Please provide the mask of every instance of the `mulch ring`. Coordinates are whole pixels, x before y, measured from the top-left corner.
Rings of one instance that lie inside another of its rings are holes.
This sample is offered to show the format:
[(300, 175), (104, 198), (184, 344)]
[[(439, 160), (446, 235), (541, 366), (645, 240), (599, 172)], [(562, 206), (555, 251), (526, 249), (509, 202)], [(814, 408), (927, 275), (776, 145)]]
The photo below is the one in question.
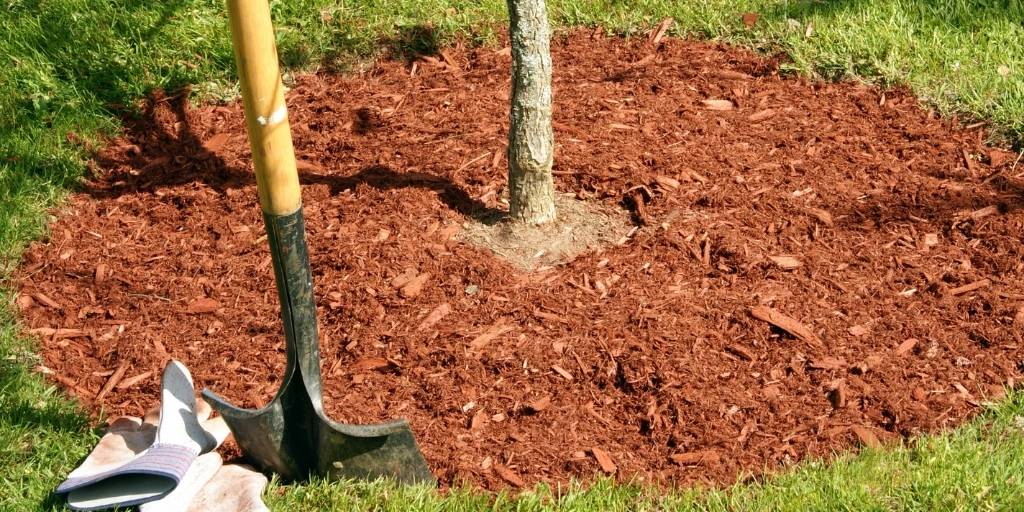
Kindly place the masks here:
[[(1020, 377), (1024, 292), (1021, 191), (1014, 154), (983, 146), (983, 130), (939, 119), (904, 91), (781, 78), (776, 62), (736, 48), (670, 39), (656, 49), (644, 40), (609, 39), (578, 31), (553, 41), (555, 76), (556, 187), (578, 199), (631, 209), (638, 228), (619, 244), (552, 268), (527, 274), (458, 238), (466, 219), (503, 208), (510, 58), (505, 51), (457, 48), (414, 62), (383, 60), (357, 76), (299, 75), (288, 96), (301, 171), (320, 318), (327, 409), (336, 420), (363, 424), (406, 416), (441, 483), (465, 481), (489, 488), (565, 481), (604, 472), (671, 483), (726, 483), (803, 459), (934, 431), (963, 422)], [(239, 103), (190, 109), (183, 96), (154, 98), (94, 160), (95, 175), (58, 216), (47, 239), (32, 245), (16, 278), (23, 324), (41, 338), (44, 371), (99, 412), (140, 414), (157, 399), (160, 368), (171, 356), (186, 363), (198, 382), (240, 404), (259, 407), (272, 397), (285, 364), (276, 297)]]

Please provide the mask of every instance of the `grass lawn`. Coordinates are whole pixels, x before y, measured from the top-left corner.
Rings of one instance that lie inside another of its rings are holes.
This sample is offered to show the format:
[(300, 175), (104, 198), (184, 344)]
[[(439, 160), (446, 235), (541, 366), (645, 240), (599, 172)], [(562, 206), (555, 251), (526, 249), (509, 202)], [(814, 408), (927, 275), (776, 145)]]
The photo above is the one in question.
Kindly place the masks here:
[[(116, 113), (131, 112), (134, 102), (154, 88), (176, 89), (190, 83), (201, 99), (233, 98), (237, 92), (223, 6), (220, 0), (167, 0), (162, 2), (82, 0), (6, 0), (0, 20), (0, 234), (0, 280), (10, 272), (26, 243), (44, 234), (49, 209), (85, 174), (88, 150), (117, 129)], [(1015, 0), (549, 0), (553, 21), (559, 25), (601, 25), (624, 35), (641, 33), (665, 16), (676, 17), (675, 34), (722, 40), (790, 55), (792, 71), (829, 78), (857, 77), (886, 84), (905, 84), (942, 113), (989, 121), (998, 139), (1019, 145), (1024, 137), (1024, 4)], [(649, 488), (601, 482), (589, 489), (538, 490), (518, 497), (476, 495), (462, 490), (443, 497), (424, 489), (401, 489), (386, 484), (314, 485), (291, 488), (273, 486), (267, 497), (274, 509), (464, 510), (492, 507), (505, 510), (569, 509), (828, 510), (1024, 510), (1021, 476), (1024, 472), (1024, 394), (1013, 394), (967, 427), (906, 446), (844, 457), (828, 463), (810, 462), (758, 484), (741, 484), (724, 490), (659, 492)], [(461, 38), (486, 45), (505, 22), (505, 2), (498, 0), (272, 0), (282, 59), (290, 69), (321, 67), (340, 69), (385, 47), (411, 52)], [(0, 463), (0, 511), (60, 508), (48, 493), (98, 439), (84, 415), (30, 369), (38, 363), (29, 340), (17, 337), (10, 290), (0, 292)], [(752, 30), (745, 27), (739, 16), (746, 11), (761, 15)]]

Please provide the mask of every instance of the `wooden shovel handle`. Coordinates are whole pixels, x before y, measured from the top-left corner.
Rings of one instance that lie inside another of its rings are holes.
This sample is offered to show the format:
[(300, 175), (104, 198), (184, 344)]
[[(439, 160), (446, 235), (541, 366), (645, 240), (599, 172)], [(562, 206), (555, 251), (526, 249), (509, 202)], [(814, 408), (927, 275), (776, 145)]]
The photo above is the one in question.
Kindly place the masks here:
[(253, 158), (261, 207), (266, 214), (277, 216), (292, 214), (301, 209), (301, 195), (286, 106), (268, 0), (227, 0), (227, 4), (234, 50), (241, 86), (248, 134)]

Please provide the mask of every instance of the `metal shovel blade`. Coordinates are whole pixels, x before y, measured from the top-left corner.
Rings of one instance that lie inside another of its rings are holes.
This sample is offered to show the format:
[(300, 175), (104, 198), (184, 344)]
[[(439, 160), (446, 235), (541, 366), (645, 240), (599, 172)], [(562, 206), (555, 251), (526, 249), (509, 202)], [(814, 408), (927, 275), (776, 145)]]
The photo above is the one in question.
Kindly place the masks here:
[(301, 209), (295, 213), (283, 216), (264, 215), (269, 239), (285, 329), (287, 362), (283, 383), (273, 400), (261, 409), (239, 409), (208, 389), (203, 391), (203, 398), (224, 417), (244, 455), (260, 469), (277, 473), (289, 481), (304, 480), (311, 475), (339, 478), (373, 479), (387, 476), (401, 483), (435, 482), (406, 420), (374, 425), (351, 425), (332, 422), (323, 411), (320, 366), (315, 311)]

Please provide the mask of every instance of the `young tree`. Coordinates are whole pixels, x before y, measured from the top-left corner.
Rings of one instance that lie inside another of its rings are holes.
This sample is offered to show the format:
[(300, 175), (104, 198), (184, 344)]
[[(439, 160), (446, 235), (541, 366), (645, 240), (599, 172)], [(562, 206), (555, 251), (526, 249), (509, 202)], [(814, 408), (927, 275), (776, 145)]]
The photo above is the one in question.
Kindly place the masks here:
[(547, 223), (555, 218), (554, 190), (551, 171), (553, 159), (553, 132), (551, 120), (552, 106), (550, 36), (545, 0), (507, 0), (510, 19), (510, 30), (512, 61), (512, 86), (509, 143), (508, 147), (510, 216), (513, 220), (534, 224)]

